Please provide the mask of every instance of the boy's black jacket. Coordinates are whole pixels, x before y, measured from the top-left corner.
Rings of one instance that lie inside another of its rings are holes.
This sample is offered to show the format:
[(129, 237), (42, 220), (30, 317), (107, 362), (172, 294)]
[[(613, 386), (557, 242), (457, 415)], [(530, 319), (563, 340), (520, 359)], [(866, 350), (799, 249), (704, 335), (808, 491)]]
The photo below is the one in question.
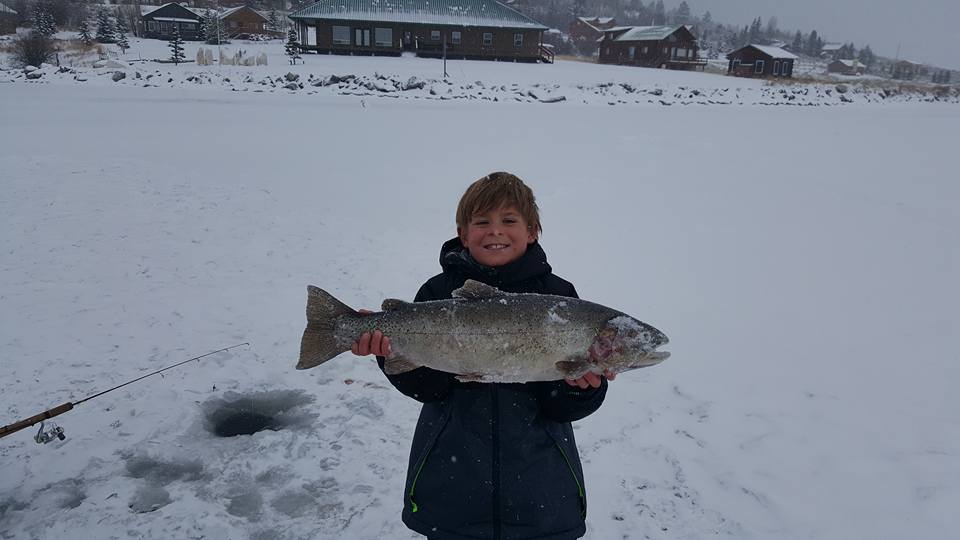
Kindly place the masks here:
[[(586, 503), (583, 474), (570, 422), (591, 414), (601, 405), (608, 387), (605, 379), (599, 388), (582, 390), (561, 381), (522, 383), (460, 383), (451, 374), (422, 367), (403, 374), (387, 376), (393, 385), (406, 395), (424, 403), (413, 439), (406, 484), (403, 520), (408, 527), (433, 539), (575, 539), (585, 534)], [(552, 274), (544, 252), (538, 243), (531, 244), (519, 260), (495, 269), (477, 264), (456, 237), (442, 245), (440, 262), (444, 272), (425, 282), (414, 301), (445, 300), (470, 277), (508, 292), (536, 293), (578, 297), (572, 284)]]

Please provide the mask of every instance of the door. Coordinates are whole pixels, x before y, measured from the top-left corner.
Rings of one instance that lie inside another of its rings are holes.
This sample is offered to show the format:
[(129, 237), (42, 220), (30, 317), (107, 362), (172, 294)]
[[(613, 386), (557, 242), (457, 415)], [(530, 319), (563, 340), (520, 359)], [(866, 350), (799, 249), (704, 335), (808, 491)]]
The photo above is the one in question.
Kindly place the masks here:
[(316, 26), (307, 26), (307, 32), (306, 41), (305, 45), (312, 46), (317, 46)]
[(371, 32), (370, 29), (364, 29), (357, 28), (355, 31), (355, 47), (369, 47), (370, 45)]

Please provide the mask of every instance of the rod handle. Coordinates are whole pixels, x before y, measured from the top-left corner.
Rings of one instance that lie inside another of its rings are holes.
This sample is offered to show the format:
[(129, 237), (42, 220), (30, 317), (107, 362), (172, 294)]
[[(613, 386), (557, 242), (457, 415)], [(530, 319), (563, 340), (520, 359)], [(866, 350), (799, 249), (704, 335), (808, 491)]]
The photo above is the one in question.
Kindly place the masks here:
[(1, 438), (18, 431), (31, 426), (37, 423), (54, 417), (69, 411), (75, 406), (72, 402), (68, 402), (26, 419), (20, 421), (6, 426), (0, 427), (0, 438)]

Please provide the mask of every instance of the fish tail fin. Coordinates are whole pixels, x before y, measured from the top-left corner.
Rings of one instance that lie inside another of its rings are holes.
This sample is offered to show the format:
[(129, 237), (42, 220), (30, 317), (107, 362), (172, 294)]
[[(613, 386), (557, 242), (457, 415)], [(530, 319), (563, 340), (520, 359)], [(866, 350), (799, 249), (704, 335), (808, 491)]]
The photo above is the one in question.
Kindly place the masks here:
[(299, 360), (295, 369), (308, 369), (321, 364), (348, 350), (338, 343), (334, 334), (334, 326), (336, 318), (343, 315), (357, 315), (356, 311), (341, 302), (325, 291), (315, 286), (308, 286), (308, 299), (306, 308), (307, 324), (302, 337)]

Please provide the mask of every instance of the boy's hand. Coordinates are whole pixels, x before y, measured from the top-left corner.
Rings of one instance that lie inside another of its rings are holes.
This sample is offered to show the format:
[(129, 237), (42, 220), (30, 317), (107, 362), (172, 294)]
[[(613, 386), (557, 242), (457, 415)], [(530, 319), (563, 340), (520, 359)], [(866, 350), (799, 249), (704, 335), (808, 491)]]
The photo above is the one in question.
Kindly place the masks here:
[[(379, 330), (376, 330), (372, 333), (366, 332), (352, 345), (351, 350), (355, 355), (362, 356), (373, 354), (377, 356), (390, 357), (392, 353), (390, 346), (390, 339)], [(365, 309), (360, 309), (358, 313), (365, 314), (369, 314), (373, 312)]]
[[(598, 388), (601, 384), (602, 380), (601, 376), (593, 373), (588, 373), (577, 379), (564, 379), (567, 384), (571, 386), (575, 386), (585, 390), (588, 387)], [(603, 377), (612, 382), (616, 377), (616, 373), (615, 373), (605, 369)]]

